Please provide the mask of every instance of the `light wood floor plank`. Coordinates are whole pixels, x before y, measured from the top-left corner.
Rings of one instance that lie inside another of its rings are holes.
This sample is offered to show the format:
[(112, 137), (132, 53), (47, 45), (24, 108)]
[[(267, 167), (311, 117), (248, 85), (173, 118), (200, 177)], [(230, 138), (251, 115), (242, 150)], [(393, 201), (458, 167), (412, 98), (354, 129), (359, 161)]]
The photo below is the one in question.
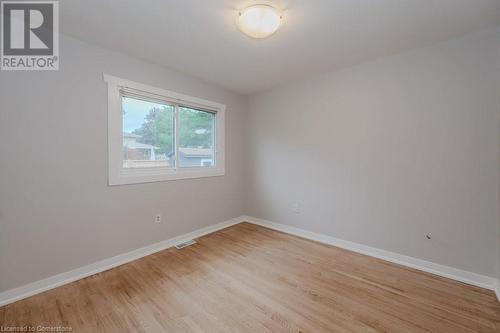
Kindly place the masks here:
[(75, 332), (338, 332), (500, 332), (500, 306), (493, 292), (338, 248), (310, 241), (247, 223), (243, 223), (200, 238), (197, 244), (181, 250), (169, 249), (116, 268), (0, 308), (0, 326), (71, 326)]

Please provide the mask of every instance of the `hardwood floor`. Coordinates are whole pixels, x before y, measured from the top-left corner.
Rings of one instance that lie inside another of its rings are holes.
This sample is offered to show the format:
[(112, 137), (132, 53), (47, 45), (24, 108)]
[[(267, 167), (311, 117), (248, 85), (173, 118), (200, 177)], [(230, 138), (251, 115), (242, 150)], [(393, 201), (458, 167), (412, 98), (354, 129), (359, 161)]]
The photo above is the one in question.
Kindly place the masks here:
[(500, 306), (493, 292), (337, 248), (313, 242), (250, 224), (243, 223), (200, 238), (199, 243), (181, 250), (169, 249), (116, 268), (0, 308), (0, 326), (70, 326), (76, 332), (315, 332), (500, 332)]

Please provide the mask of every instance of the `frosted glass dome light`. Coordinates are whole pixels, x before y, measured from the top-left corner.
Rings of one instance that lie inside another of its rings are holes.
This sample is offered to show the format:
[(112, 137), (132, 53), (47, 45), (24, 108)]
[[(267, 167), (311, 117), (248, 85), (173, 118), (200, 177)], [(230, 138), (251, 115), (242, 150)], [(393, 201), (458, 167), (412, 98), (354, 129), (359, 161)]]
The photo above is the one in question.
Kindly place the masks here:
[(240, 11), (238, 15), (238, 26), (241, 31), (251, 37), (256, 38), (265, 38), (276, 32), (280, 25), (282, 17), (282, 14), (275, 8), (269, 5), (252, 5)]

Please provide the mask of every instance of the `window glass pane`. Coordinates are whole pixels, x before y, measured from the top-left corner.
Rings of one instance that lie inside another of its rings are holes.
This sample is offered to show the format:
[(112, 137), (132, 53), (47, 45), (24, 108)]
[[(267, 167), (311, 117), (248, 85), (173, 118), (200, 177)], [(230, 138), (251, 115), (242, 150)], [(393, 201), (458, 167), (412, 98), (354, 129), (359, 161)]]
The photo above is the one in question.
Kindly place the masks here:
[(180, 167), (210, 167), (215, 166), (215, 114), (210, 112), (202, 111), (185, 107), (179, 107), (179, 154), (178, 161)]
[(123, 168), (165, 167), (173, 168), (175, 163), (174, 144), (174, 107), (170, 105), (164, 104), (127, 97), (122, 97), (123, 127)]

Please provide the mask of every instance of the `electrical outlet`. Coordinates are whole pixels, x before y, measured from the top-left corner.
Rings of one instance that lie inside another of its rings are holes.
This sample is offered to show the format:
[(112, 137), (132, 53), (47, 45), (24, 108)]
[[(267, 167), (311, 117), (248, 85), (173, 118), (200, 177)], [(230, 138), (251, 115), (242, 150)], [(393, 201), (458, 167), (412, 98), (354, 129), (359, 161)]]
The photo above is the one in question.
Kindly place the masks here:
[(292, 211), (297, 214), (300, 214), (301, 211), (299, 203), (293, 203), (291, 206)]
[(155, 223), (161, 223), (162, 220), (161, 215), (162, 214), (156, 214), (154, 218)]

